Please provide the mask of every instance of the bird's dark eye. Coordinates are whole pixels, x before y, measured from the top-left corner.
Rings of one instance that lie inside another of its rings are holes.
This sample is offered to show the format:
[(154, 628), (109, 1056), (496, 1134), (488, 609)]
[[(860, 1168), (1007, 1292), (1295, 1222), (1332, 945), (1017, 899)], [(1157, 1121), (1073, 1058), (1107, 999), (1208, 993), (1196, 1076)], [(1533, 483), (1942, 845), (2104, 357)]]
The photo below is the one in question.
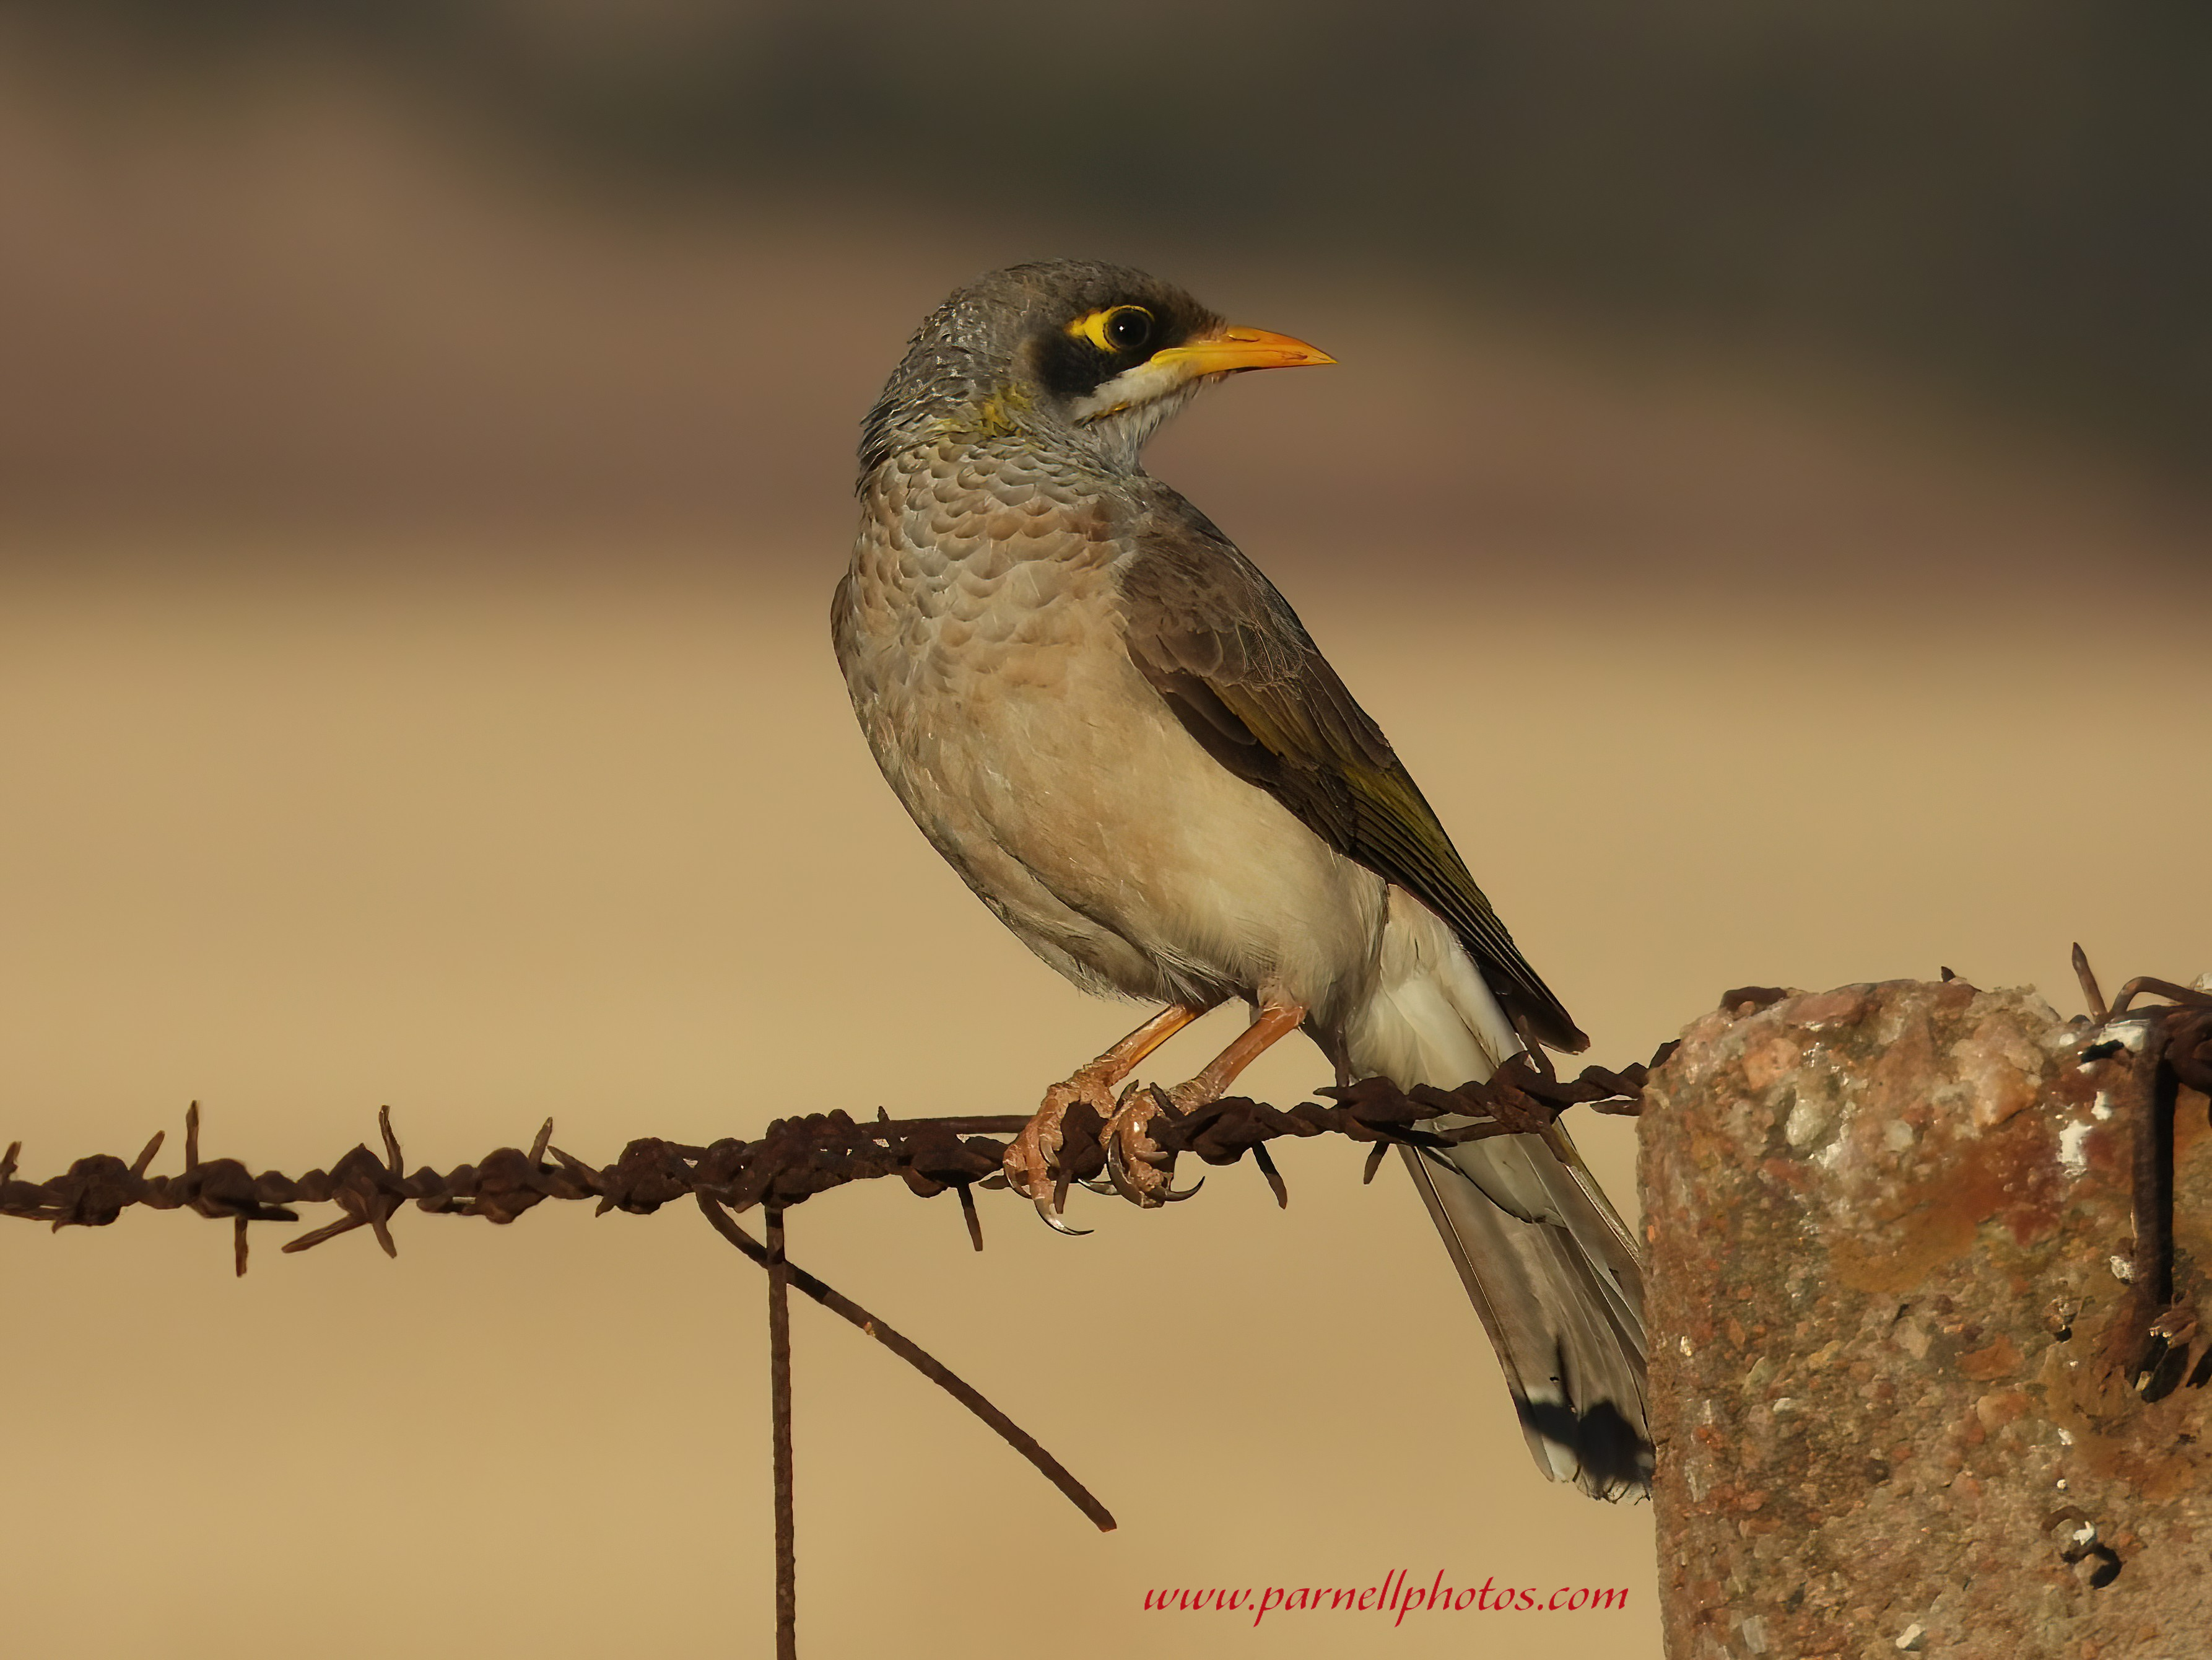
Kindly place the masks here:
[(1089, 313), (1068, 325), (1067, 334), (1090, 342), (1105, 354), (1115, 355), (1139, 350), (1152, 339), (1155, 323), (1152, 313), (1143, 307), (1125, 305)]
[(1107, 339), (1117, 350), (1127, 351), (1140, 349), (1150, 337), (1152, 324), (1151, 313), (1140, 307), (1115, 307), (1109, 315), (1103, 330)]

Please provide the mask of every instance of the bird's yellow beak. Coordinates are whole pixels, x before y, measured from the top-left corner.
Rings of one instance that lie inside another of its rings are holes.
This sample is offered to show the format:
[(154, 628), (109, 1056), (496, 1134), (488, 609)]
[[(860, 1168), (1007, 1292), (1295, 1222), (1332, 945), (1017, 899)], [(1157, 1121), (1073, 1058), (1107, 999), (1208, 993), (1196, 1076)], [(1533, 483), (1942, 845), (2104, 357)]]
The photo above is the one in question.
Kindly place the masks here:
[(1191, 377), (1253, 369), (1333, 364), (1336, 360), (1310, 344), (1285, 335), (1247, 326), (1230, 325), (1155, 354), (1151, 363), (1175, 368), (1183, 376)]

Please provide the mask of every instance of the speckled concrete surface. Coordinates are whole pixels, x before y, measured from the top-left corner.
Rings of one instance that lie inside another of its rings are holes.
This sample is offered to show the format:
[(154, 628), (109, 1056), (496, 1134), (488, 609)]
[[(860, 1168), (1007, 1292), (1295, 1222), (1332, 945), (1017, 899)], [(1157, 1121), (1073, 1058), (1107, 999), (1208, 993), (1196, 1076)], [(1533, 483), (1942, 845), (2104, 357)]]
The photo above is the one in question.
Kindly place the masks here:
[[(2147, 1318), (2130, 1283), (2131, 1128), (2148, 1069), (2124, 1047), (2094, 1060), (2086, 1025), (2064, 1023), (2035, 994), (1951, 982), (1856, 985), (1708, 1014), (1653, 1079), (1642, 1124), (1642, 1179), (1651, 1256), (1660, 1576), (1671, 1660), (1928, 1655), (2185, 1660), (2212, 1651), (2212, 1459), (2207, 1456), (2212, 1355), (2197, 1335), (2162, 1398), (2145, 1400), (2129, 1377)], [(2201, 1311), (2212, 1251), (2212, 1147), (2204, 1097), (2183, 1090), (2177, 1115), (2176, 1284), (2179, 1301)]]

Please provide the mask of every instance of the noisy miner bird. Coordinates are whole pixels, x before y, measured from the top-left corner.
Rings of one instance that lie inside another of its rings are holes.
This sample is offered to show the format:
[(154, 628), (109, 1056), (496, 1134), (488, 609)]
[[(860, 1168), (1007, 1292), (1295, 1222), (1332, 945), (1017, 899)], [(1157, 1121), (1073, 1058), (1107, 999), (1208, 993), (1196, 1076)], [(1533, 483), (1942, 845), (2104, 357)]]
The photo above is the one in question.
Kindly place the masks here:
[[(1512, 941), (1406, 769), (1267, 579), (1200, 510), (1141, 466), (1146, 440), (1201, 387), (1239, 371), (1333, 362), (1301, 340), (1225, 322), (1176, 287), (1109, 263), (1051, 260), (994, 271), (956, 291), (924, 321), (866, 422), (860, 458), (860, 531), (832, 611), (834, 643), (860, 725), (886, 779), (931, 843), (1026, 946), (1078, 985), (1161, 1006), (1137, 1031), (1053, 1087), (1006, 1159), (1008, 1182), (1059, 1227), (1060, 1118), (1078, 1101), (1098, 1111), (1115, 1185), (1144, 1205), (1174, 1196), (1146, 1128), (1159, 1109), (1151, 1090), (1115, 1087), (1176, 1031), (1231, 998), (1251, 1006), (1249, 1029), (1168, 1098), (1182, 1111), (1220, 1097), (1255, 1056), (1301, 1029), (1330, 1057), (1340, 1082), (1380, 1075), (1401, 1088), (1482, 1079), (1526, 1043), (1578, 1052), (1588, 1042)], [(1407, 1152), (1406, 1162), (1498, 1351), (1530, 1447), (1545, 1474), (1607, 1498), (1645, 1488), (1650, 1470), (1641, 1264), (1632, 1237), (1560, 1128), (1456, 1145), (1435, 1163)]]

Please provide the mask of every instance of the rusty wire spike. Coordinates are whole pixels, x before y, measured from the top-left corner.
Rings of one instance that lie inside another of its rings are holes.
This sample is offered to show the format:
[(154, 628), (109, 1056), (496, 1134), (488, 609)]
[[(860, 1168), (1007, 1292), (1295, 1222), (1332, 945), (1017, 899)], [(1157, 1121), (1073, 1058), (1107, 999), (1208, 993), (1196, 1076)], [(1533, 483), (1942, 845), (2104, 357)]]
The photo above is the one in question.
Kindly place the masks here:
[(533, 1171), (542, 1164), (554, 1129), (554, 1120), (550, 1116), (544, 1122), (532, 1143), (528, 1157), (530, 1164)]
[(956, 1185), (968, 1232), (974, 1250), (980, 1253), (985, 1249), (979, 1215), (974, 1199), (972, 1183), (960, 1183)]
[(1390, 1145), (1387, 1141), (1377, 1140), (1367, 1158), (1363, 1170), (1362, 1181), (1363, 1185), (1371, 1183)]
[(2108, 1008), (2083, 947), (2077, 940), (2072, 946), (2071, 962), (2084, 997), (2090, 1025), (2101, 1028), (2108, 1018)]
[(598, 1173), (593, 1168), (554, 1145), (547, 1139), (544, 1146), (572, 1176), (595, 1177)]
[(404, 1177), (404, 1164), (400, 1145), (392, 1125), (389, 1104), (380, 1106), (378, 1117), (379, 1126), (386, 1151), (387, 1169), (395, 1177)]
[(185, 1117), (185, 1169), (187, 1173), (196, 1171), (199, 1164), (198, 1137), (200, 1122), (199, 1104), (195, 1100), (189, 1104)]
[(299, 1237), (289, 1241), (279, 1249), (284, 1254), (298, 1254), (367, 1225), (365, 1218), (349, 1215)]
[(1252, 1149), (1254, 1158), (1274, 1195), (1279, 1208), (1287, 1209), (1288, 1201), (1286, 1183), (1263, 1144), (1255, 1144)]
[(247, 1271), (248, 1261), (247, 1218), (241, 1214), (234, 1217), (234, 1277), (244, 1278)]
[[(143, 1178), (148, 1168), (163, 1144), (166, 1133), (156, 1130), (131, 1167), (131, 1174), (135, 1178)], [(5, 1180), (4, 1174), (0, 1174), (0, 1180)]]
[(22, 1144), (20, 1140), (9, 1143), (4, 1156), (0, 1156), (0, 1185), (4, 1185), (15, 1174)]

